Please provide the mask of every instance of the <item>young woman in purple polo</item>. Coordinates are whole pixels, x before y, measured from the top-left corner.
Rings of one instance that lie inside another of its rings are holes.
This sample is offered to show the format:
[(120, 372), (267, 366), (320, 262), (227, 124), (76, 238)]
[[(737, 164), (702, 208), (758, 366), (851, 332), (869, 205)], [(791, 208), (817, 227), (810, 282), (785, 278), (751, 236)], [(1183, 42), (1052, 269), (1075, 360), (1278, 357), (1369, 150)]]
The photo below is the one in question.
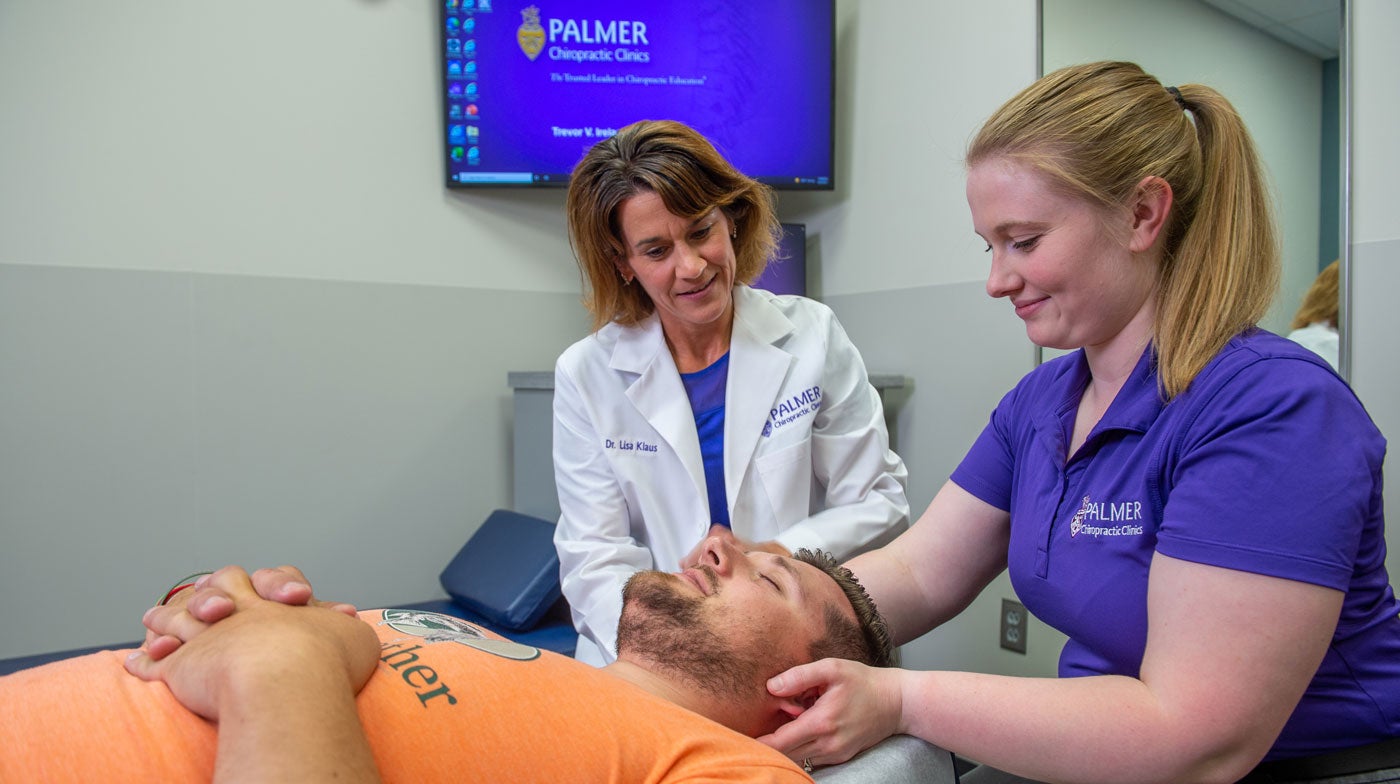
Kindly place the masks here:
[(1068, 636), (1057, 679), (1035, 679), (960, 672), (881, 670), (831, 660), (798, 667), (769, 681), (775, 696), (819, 696), (814, 706), (764, 740), (794, 758), (834, 764), (893, 732), (914, 734), (1011, 775), (996, 779), (1081, 782), (1400, 781), (1400, 618), (1386, 571), (1381, 472), (1385, 442), (1346, 383), (1318, 355), (1255, 326), (1275, 294), (1279, 256), (1264, 175), (1248, 133), (1228, 100), (1202, 84), (1166, 87), (1131, 63), (1095, 63), (1052, 72), (1011, 100), (989, 119), (969, 148), (967, 193), (975, 230), (989, 245), (988, 294), (1009, 300), (1035, 344), (1078, 351), (1038, 366), (1001, 400), (986, 428), (917, 524), (893, 543), (850, 562), (903, 643), (954, 617), (1004, 568), (1030, 611)]

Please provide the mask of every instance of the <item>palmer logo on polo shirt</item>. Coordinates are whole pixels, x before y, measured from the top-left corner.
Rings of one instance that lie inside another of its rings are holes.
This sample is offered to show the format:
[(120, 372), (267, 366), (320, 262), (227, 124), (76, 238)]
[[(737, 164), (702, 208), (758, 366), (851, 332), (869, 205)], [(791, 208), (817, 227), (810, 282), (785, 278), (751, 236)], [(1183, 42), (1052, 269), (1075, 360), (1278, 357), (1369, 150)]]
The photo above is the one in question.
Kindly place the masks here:
[(1112, 536), (1133, 536), (1140, 535), (1145, 531), (1142, 522), (1142, 502), (1138, 500), (1114, 501), (1093, 501), (1090, 496), (1085, 495), (1079, 508), (1070, 521), (1070, 532), (1072, 538), (1082, 534), (1095, 537)]

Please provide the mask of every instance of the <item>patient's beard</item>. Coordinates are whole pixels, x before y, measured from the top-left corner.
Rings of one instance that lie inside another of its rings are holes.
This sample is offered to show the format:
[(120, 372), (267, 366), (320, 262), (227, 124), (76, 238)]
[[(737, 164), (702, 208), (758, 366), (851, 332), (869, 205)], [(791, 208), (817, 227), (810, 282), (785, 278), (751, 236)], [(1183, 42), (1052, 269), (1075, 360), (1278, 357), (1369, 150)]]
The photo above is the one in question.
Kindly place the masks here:
[(756, 639), (745, 646), (731, 640), (738, 628), (727, 624), (700, 596), (683, 593), (678, 581), (662, 572), (647, 571), (634, 574), (624, 586), (622, 615), (618, 630), (618, 653), (646, 660), (654, 669), (683, 679), (714, 696), (749, 698), (764, 690), (767, 669), (763, 665), (763, 648)]

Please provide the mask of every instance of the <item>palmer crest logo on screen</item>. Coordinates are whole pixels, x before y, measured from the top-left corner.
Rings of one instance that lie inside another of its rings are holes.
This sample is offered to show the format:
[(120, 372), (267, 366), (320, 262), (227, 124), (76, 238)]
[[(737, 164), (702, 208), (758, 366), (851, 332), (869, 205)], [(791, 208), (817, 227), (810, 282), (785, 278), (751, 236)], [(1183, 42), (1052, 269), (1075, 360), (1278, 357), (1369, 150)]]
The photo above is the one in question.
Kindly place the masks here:
[[(600, 19), (570, 19), (542, 17), (539, 6), (531, 5), (521, 10), (522, 21), (516, 32), (517, 42), (522, 52), (533, 62), (547, 49), (547, 60), (570, 62), (581, 65), (587, 63), (612, 64), (646, 64), (651, 62), (648, 22), (638, 20)], [(661, 77), (633, 74), (620, 76), (612, 74), (559, 74), (551, 74), (552, 81), (571, 82), (623, 82), (645, 84), (703, 84), (704, 78)]]
[(543, 50), (545, 42), (545, 32), (540, 23), (540, 11), (538, 7), (533, 5), (521, 10), (523, 20), (517, 31), (516, 35), (518, 44), (526, 56), (533, 62)]

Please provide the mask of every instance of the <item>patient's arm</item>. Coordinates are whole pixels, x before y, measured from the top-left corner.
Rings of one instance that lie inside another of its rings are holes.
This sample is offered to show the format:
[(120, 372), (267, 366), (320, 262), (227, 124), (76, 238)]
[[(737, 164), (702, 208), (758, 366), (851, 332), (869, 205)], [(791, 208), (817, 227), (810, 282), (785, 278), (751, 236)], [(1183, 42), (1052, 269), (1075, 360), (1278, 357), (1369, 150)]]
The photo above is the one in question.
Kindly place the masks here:
[(161, 635), (171, 635), (184, 643), (176, 652), (158, 661), (139, 650), (128, 659), (127, 670), (146, 680), (163, 680), (183, 706), (218, 723), (219, 738), (215, 780), (219, 782), (286, 780), (291, 781), (375, 782), (379, 777), (356, 712), (354, 696), (375, 669), (379, 652), (377, 637), (367, 624), (327, 608), (290, 606), (259, 598), (246, 572), (228, 566), (195, 592), (217, 590), (233, 605), (225, 620), (211, 627), (179, 606), (159, 607), (148, 613), (147, 624)]

